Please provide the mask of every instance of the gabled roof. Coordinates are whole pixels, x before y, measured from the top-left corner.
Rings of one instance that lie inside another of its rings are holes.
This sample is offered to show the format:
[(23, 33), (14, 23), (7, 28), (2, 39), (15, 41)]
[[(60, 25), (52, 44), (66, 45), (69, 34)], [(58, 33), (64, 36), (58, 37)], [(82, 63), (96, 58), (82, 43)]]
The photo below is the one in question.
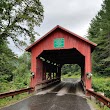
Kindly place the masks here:
[(25, 49), (25, 50), (30, 52), (33, 46), (34, 46), (45, 38), (50, 34), (57, 29), (60, 29), (78, 38), (89, 44), (93, 47), (96, 47), (97, 45), (97, 44), (90, 41), (72, 32), (58, 25), (55, 27), (42, 37), (31, 45)]

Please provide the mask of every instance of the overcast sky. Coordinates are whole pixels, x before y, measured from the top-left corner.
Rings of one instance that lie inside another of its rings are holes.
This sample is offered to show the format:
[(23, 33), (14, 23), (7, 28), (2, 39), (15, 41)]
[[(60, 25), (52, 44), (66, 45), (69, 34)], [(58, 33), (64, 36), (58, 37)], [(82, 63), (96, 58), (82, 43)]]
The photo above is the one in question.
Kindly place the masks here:
[(84, 36), (87, 32), (87, 30), (89, 26), (89, 24), (92, 19), (97, 13), (101, 8), (102, 0), (41, 0), (42, 4), (43, 4), (45, 13), (44, 14), (44, 20), (40, 28), (38, 28), (38, 32), (41, 34), (39, 35), (43, 35), (51, 29), (57, 25), (60, 25), (68, 29), (73, 32), (82, 36)]
[[(50, 30), (56, 26), (57, 25), (63, 26), (65, 28), (83, 37), (87, 34), (87, 32), (90, 22), (92, 19), (97, 13), (101, 8), (102, 0), (41, 0), (42, 4), (44, 7), (44, 20), (40, 27), (35, 29), (40, 34), (39, 38), (38, 35), (36, 39), (38, 39), (45, 34)], [(15, 50), (17, 51), (15, 53), (20, 55), (23, 52)], [(13, 46), (12, 48), (14, 49)]]

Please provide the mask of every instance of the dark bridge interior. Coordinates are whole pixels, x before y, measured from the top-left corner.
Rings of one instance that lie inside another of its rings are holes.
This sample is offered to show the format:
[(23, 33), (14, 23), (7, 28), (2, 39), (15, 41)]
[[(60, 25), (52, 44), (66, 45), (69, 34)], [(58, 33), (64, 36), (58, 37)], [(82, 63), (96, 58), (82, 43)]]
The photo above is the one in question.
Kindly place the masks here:
[(80, 66), (84, 65), (84, 61), (85, 59), (83, 55), (77, 50), (75, 48), (71, 49), (66, 49), (52, 50), (45, 50), (38, 56), (41, 57), (54, 63), (63, 65), (66, 64), (78, 64)]

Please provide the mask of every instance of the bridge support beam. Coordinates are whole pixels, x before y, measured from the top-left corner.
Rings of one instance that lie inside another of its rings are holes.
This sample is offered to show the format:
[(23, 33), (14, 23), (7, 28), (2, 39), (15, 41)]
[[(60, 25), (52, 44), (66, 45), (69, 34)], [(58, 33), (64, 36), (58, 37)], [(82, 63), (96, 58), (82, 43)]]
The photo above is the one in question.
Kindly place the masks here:
[(92, 77), (88, 77), (88, 74), (91, 74), (92, 70), (91, 72), (91, 65), (92, 67), (91, 60), (91, 53), (90, 55), (91, 51), (90, 53), (89, 51), (87, 56), (85, 56), (85, 72), (84, 77), (85, 81), (86, 89), (91, 89), (92, 88), (92, 84), (91, 83)]
[(58, 79), (59, 77), (61, 81), (61, 66), (57, 67), (58, 69)]
[[(39, 58), (35, 58), (34, 60), (32, 60), (34, 62), (30, 64), (34, 64), (31, 66), (31, 71), (34, 74), (31, 76), (31, 85), (30, 85), (31, 87), (35, 87), (38, 81), (39, 82), (42, 81), (42, 77), (43, 77), (42, 74), (43, 73), (43, 63), (42, 60), (40, 60)], [(36, 59), (36, 60), (35, 60)]]

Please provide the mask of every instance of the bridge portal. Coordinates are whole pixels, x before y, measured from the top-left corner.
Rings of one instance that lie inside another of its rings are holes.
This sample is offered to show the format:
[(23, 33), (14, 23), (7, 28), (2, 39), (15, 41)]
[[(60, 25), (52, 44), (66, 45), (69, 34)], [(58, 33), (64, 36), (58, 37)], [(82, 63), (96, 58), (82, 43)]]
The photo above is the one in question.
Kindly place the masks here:
[(64, 28), (58, 25), (33, 44), (26, 48), (26, 51), (31, 52), (31, 70), (33, 73), (33, 77), (31, 78), (31, 82), (30, 86), (36, 88), (37, 85), (42, 83), (43, 82), (56, 81), (60, 81), (61, 77), (61, 67), (65, 64), (78, 64), (81, 68), (81, 79), (84, 83), (86, 89), (91, 89), (91, 75), (92, 71), (91, 66), (91, 54), (96, 46), (96, 44), (87, 40), (76, 34), (72, 32), (71, 32)]

